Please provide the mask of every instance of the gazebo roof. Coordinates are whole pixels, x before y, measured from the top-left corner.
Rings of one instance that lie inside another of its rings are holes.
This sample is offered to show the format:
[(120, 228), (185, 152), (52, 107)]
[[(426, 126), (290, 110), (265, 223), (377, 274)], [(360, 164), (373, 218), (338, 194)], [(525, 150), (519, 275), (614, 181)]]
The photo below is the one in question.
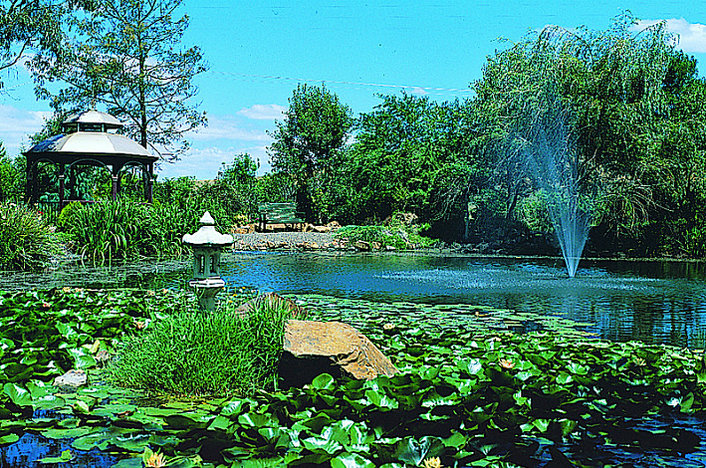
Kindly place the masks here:
[(94, 110), (87, 110), (69, 116), (62, 124), (66, 126), (72, 124), (103, 124), (107, 128), (118, 129), (116, 128), (121, 128), (125, 125), (112, 115)]
[(143, 147), (136, 142), (122, 135), (102, 132), (78, 132), (54, 136), (35, 145), (27, 151), (24, 155), (42, 155), (47, 156), (51, 154), (74, 155), (83, 155), (92, 157), (111, 156), (133, 157), (139, 159), (157, 161), (157, 157), (152, 155)]

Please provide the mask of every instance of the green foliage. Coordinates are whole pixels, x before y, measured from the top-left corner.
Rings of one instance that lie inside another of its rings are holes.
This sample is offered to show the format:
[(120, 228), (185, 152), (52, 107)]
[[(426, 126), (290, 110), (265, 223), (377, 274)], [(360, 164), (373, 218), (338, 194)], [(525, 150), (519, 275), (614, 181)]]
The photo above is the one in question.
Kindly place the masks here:
[(31, 379), (49, 380), (72, 368), (88, 368), (96, 365), (96, 355), (100, 350), (112, 352), (116, 337), (135, 329), (137, 323), (147, 324), (152, 313), (159, 310), (166, 310), (176, 307), (184, 301), (183, 294), (162, 291), (158, 296), (152, 291), (119, 290), (113, 291), (89, 291), (82, 289), (65, 288), (43, 291), (0, 292), (0, 321), (5, 325), (0, 332), (0, 339), (3, 351), (0, 355), (0, 385), (11, 383), (21, 386)]
[(29, 270), (36, 269), (46, 266), (51, 258), (61, 253), (59, 242), (53, 230), (37, 212), (23, 204), (0, 202), (0, 269), (8, 269)]
[(109, 368), (112, 379), (122, 385), (154, 391), (193, 395), (214, 394), (251, 393), (258, 389), (272, 388), (276, 380), (276, 370), (281, 352), (285, 323), (289, 316), (289, 310), (264, 301), (253, 308), (246, 314), (236, 311), (232, 304), (221, 306), (214, 314), (190, 310), (179, 311), (155, 323), (146, 334), (127, 339), (119, 355)]
[(475, 157), (470, 153), (474, 136), (472, 129), (472, 108), (458, 102), (437, 104), (427, 98), (404, 94), (400, 97), (381, 95), (382, 101), (371, 113), (360, 115), (356, 141), (345, 155), (336, 176), (348, 189), (345, 197), (339, 197), (338, 203), (332, 209), (336, 217), (347, 222), (379, 221), (388, 217), (395, 211), (411, 211), (427, 222), (460, 217), (459, 210), (467, 201), (481, 173), (475, 166)]
[(58, 217), (56, 222), (57, 228), (66, 232), (71, 231), (71, 226), (75, 223), (74, 219), (83, 206), (80, 201), (74, 201), (69, 203), (63, 208)]
[(19, 202), (23, 200), (25, 191), (26, 177), (24, 167), (24, 158), (10, 158), (6, 153), (4, 146), (0, 143), (0, 202)]
[(348, 138), (353, 122), (350, 109), (339, 101), (338, 97), (325, 88), (299, 84), (289, 100), (289, 107), (284, 116), (284, 120), (276, 122), (277, 129), (270, 134), (275, 140), (269, 148), (273, 169), (291, 176), (297, 188), (296, 201), (300, 210), (304, 212), (307, 221), (314, 222), (323, 218), (326, 214), (322, 199), (323, 193), (321, 187), (329, 181), (329, 177)]
[(197, 221), (204, 212), (184, 212), (179, 206), (157, 203), (151, 206), (118, 199), (114, 201), (107, 201), (80, 206), (73, 206), (62, 220), (64, 228), (72, 237), (77, 246), (77, 250), (84, 258), (100, 263), (114, 259), (131, 259), (148, 256), (179, 256), (186, 250), (181, 241), (183, 234), (195, 232), (200, 226)]
[(706, 92), (706, 83), (697, 77), (695, 60), (674, 48), (675, 43), (662, 22), (643, 30), (636, 30), (634, 17), (626, 14), (617, 18), (609, 30), (597, 31), (580, 28), (571, 31), (553, 26), (489, 58), (481, 79), (474, 83), (480, 128), (483, 132), (487, 167), (495, 167), (494, 186), (505, 196), (507, 217), (517, 217), (521, 201), (535, 190), (527, 183), (525, 157), (517, 147), (503, 143), (512, 140), (517, 128), (542, 118), (543, 113), (547, 114), (545, 90), (554, 90), (566, 114), (571, 136), (575, 137), (577, 178), (583, 192), (593, 197), (596, 228), (606, 243), (599, 248), (620, 249), (622, 237), (641, 243), (639, 255), (676, 253), (674, 246), (685, 243), (684, 232), (671, 229), (684, 219), (688, 231), (693, 230), (702, 210), (701, 195), (704, 184), (706, 140), (694, 124), (706, 119), (706, 106), (701, 98)]
[[(681, 416), (702, 418), (706, 409), (706, 365), (702, 355), (688, 350), (636, 342), (612, 343), (587, 337), (582, 330), (585, 326), (562, 318), (457, 304), (382, 303), (311, 295), (296, 298), (317, 320), (343, 320), (365, 333), (400, 368), (400, 373), (362, 382), (321, 374), (301, 388), (215, 398), (164, 398), (106, 384), (106, 371), (97, 371), (94, 362), (139, 325), (148, 325), (130, 340), (152, 340), (150, 330), (165, 334), (170, 323), (162, 312), (186, 309), (181, 297), (165, 291), (157, 294), (134, 291), (93, 292), (70, 289), (0, 294), (2, 321), (11, 325), (0, 329), (0, 373), (3, 431), (0, 444), (14, 443), (28, 429), (51, 439), (65, 439), (74, 451), (97, 449), (126, 456), (117, 466), (142, 466), (145, 458), (159, 452), (167, 464), (198, 467), (198, 463), (243, 466), (369, 466), (402, 467), (438, 456), (444, 466), (505, 466), (553, 464), (619, 465), (648, 451), (652, 463), (663, 464), (699, 447), (697, 431), (672, 423)], [(45, 382), (79, 362), (89, 371), (89, 384), (72, 393), (59, 390)], [(184, 361), (155, 366), (148, 383), (185, 362), (193, 362), (192, 352), (179, 342), (191, 331), (175, 328), (171, 339), (153, 352), (167, 354), (184, 347)], [(509, 333), (522, 320), (533, 321), (546, 331), (527, 334)], [(223, 346), (211, 333), (229, 341), (215, 326), (213, 331), (201, 337), (219, 354)], [(190, 346), (202, 357), (200, 364), (212, 362), (204, 343), (197, 341)], [(31, 417), (36, 410), (53, 410), (40, 421)], [(221, 319), (233, 326), (229, 318), (202, 317), (208, 324)], [(193, 330), (207, 327), (193, 322)], [(619, 451), (610, 449), (619, 440)]]
[(69, 232), (76, 241), (81, 255), (92, 260), (101, 262), (112, 259), (133, 258), (143, 253), (145, 247), (144, 242), (144, 231), (147, 219), (147, 209), (143, 206), (134, 203), (118, 200), (91, 204), (78, 209), (72, 214)]
[(345, 226), (336, 231), (336, 239), (347, 239), (351, 244), (360, 241), (370, 243), (375, 242), (379, 243), (382, 247), (393, 247), (396, 249), (413, 249), (430, 247), (436, 242), (432, 239), (420, 235), (420, 231), (428, 229), (429, 225), (417, 225), (403, 222), (399, 213), (395, 213), (390, 219), (387, 225), (375, 225), (359, 226), (351, 225)]
[[(61, 28), (63, 16), (67, 9), (64, 4), (46, 0), (27, 2), (23, 0), (11, 0), (0, 3), (0, 71), (6, 70), (26, 61), (30, 51), (42, 52), (49, 56), (56, 56), (61, 54), (64, 37)], [(72, 2), (77, 7), (81, 2), (77, 2)], [(0, 89), (3, 84), (0, 80)]]

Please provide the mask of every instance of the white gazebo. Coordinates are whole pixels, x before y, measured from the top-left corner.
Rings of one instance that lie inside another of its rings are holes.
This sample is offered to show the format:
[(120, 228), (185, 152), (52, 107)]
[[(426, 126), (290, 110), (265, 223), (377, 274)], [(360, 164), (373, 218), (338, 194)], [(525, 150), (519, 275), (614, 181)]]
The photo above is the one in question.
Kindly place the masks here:
[(152, 188), (154, 176), (154, 164), (158, 158), (152, 155), (143, 147), (136, 142), (115, 132), (123, 127), (122, 123), (111, 115), (93, 110), (89, 110), (71, 116), (62, 123), (62, 129), (65, 133), (47, 139), (35, 145), (24, 153), (27, 159), (27, 177), (26, 196), (29, 203), (36, 203), (38, 198), (37, 189), (38, 166), (39, 162), (48, 162), (57, 166), (59, 186), (59, 211), (68, 202), (73, 201), (65, 198), (65, 170), (75, 165), (89, 165), (103, 167), (110, 170), (112, 178), (112, 198), (116, 199), (120, 185), (120, 173), (123, 168), (129, 166), (141, 167), (145, 184), (145, 200), (152, 203)]

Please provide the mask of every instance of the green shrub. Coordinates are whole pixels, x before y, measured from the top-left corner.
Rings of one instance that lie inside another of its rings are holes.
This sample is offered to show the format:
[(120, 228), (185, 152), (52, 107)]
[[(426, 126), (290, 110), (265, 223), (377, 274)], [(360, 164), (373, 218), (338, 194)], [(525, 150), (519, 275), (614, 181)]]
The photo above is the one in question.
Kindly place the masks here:
[(72, 201), (65, 206), (61, 211), (57, 219), (56, 224), (58, 228), (66, 232), (70, 231), (71, 226), (74, 222), (74, 218), (79, 211), (84, 207), (79, 201)]
[(152, 324), (145, 334), (128, 338), (118, 356), (108, 368), (109, 375), (117, 384), (159, 392), (194, 395), (223, 395), (248, 392), (263, 388), (272, 388), (276, 381), (276, 370), (282, 350), (285, 323), (291, 313), (287, 310), (264, 301), (246, 315), (236, 312), (233, 305), (222, 306), (214, 313), (206, 313), (190, 310), (183, 310)]
[(0, 203), (0, 269), (10, 269), (29, 270), (41, 268), (47, 264), (51, 257), (58, 255), (61, 251), (59, 241), (53, 230), (37, 212), (24, 204)]
[(88, 205), (77, 211), (71, 216), (71, 223), (69, 230), (76, 240), (80, 254), (95, 261), (103, 261), (111, 259), (117, 259), (132, 258), (143, 254), (145, 238), (144, 232), (147, 221), (147, 212), (146, 206), (127, 201), (118, 200), (101, 202)]
[(419, 234), (420, 231), (428, 227), (428, 225), (415, 225), (402, 222), (399, 215), (395, 212), (387, 226), (376, 225), (362, 226), (344, 226), (336, 232), (336, 238), (341, 239), (346, 238), (350, 242), (364, 241), (369, 243), (376, 242), (380, 243), (383, 247), (390, 246), (399, 249), (413, 249), (430, 247), (435, 241)]

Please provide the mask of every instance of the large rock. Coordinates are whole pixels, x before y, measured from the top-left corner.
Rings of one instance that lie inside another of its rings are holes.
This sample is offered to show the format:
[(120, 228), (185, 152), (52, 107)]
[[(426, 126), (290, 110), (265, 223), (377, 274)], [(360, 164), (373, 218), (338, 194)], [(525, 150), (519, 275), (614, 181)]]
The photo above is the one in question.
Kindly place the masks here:
[(86, 385), (87, 381), (87, 375), (85, 371), (81, 369), (72, 369), (62, 375), (55, 378), (53, 385), (65, 391), (75, 391), (79, 387)]
[(340, 322), (329, 322), (290, 320), (285, 329), (283, 357), (280, 362), (279, 373), (283, 380), (283, 387), (299, 386), (310, 382), (316, 376), (325, 372), (335, 376), (343, 375), (357, 379), (372, 379), (380, 375), (391, 376), (399, 371), (392, 363), (367, 337), (351, 326)]

